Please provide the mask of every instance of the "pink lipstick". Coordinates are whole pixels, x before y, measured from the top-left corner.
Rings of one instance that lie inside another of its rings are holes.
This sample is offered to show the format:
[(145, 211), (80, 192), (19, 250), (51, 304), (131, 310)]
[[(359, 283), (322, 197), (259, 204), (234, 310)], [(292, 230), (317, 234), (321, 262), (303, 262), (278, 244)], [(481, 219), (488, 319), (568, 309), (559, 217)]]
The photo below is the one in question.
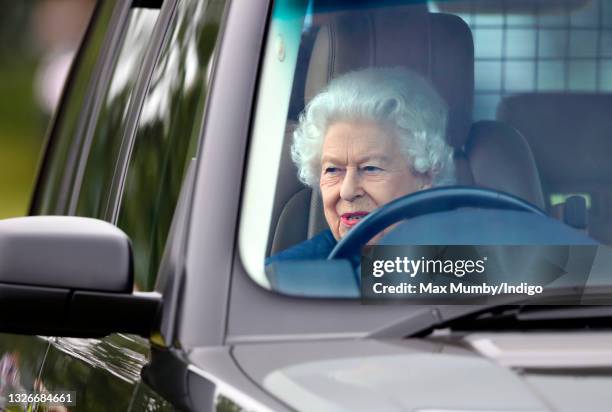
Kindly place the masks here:
[(351, 227), (357, 224), (362, 218), (368, 214), (368, 212), (364, 211), (355, 211), (357, 212), (353, 212), (345, 213), (341, 215), (341, 219), (342, 223), (348, 227)]

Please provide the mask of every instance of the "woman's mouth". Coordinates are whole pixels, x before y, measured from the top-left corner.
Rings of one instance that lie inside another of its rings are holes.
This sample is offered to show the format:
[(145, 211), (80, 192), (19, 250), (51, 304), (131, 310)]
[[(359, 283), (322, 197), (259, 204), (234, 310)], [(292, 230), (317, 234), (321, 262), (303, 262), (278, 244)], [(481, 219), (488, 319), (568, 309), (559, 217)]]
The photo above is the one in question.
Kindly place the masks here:
[(351, 227), (357, 224), (362, 218), (366, 216), (369, 212), (363, 211), (359, 211), (355, 212), (345, 213), (341, 215), (341, 219), (342, 223), (348, 227)]

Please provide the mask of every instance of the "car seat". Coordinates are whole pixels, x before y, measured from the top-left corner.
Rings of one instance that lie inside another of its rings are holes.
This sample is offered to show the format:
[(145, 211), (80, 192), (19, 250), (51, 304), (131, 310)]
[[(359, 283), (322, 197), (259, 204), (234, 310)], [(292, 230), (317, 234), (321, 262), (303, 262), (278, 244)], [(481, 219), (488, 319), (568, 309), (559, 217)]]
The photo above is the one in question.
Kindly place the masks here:
[[(327, 85), (331, 79), (349, 71), (367, 67), (402, 66), (418, 72), (431, 81), (449, 107), (447, 140), (454, 149), (458, 184), (477, 185), (506, 191), (527, 200), (540, 207), (544, 205), (537, 169), (528, 145), (520, 133), (508, 126), (494, 121), (472, 123), (474, 84), (474, 51), (472, 34), (466, 23), (455, 15), (428, 12), (426, 8), (410, 7), (376, 8), (347, 13), (331, 13), (319, 17), (320, 27), (312, 48), (304, 89), (304, 102), (308, 101)], [(268, 246), (269, 253), (273, 254), (313, 236), (327, 227), (323, 214), (319, 192), (303, 186), (297, 179), (296, 170), (290, 159), (291, 133), (296, 123), (289, 122), (285, 138), (273, 215), (273, 227)]]
[(497, 118), (520, 131), (528, 141), (541, 172), (544, 191), (548, 194), (587, 193), (592, 197), (587, 219), (587, 205), (574, 198), (550, 210), (556, 211), (561, 219), (573, 226), (586, 228), (588, 220), (588, 233), (598, 240), (607, 243), (612, 241), (612, 218), (609, 212), (612, 201), (612, 163), (609, 158), (612, 151), (612, 139), (610, 139), (610, 130), (612, 126), (612, 94), (581, 93), (575, 92), (564, 93), (551, 92), (547, 93), (523, 93), (504, 98), (498, 107)]

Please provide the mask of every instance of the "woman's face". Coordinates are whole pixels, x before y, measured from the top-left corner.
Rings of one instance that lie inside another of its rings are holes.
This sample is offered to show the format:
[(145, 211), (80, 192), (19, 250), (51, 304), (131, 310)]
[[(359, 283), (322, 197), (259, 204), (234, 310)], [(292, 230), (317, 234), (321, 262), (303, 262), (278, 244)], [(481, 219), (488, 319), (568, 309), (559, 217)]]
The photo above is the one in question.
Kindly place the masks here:
[(381, 206), (401, 196), (429, 187), (430, 183), (427, 177), (414, 175), (405, 158), (400, 152), (394, 130), (377, 122), (365, 121), (339, 121), (331, 124), (328, 128), (324, 139), (321, 162), (320, 187), (323, 201), (325, 217), (334, 236), (337, 240), (341, 238), (366, 215)]

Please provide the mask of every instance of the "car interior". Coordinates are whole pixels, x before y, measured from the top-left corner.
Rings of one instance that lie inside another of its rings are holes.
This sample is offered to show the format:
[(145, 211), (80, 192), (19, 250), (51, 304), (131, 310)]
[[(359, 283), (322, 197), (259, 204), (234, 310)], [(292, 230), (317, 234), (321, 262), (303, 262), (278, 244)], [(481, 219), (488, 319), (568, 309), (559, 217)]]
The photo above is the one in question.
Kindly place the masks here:
[[(457, 184), (495, 189), (517, 196), (544, 210), (548, 214), (604, 243), (611, 241), (612, 163), (608, 158), (612, 149), (610, 108), (612, 104), (611, 75), (606, 72), (605, 52), (612, 53), (612, 32), (604, 22), (612, 20), (601, 0), (516, 2), (513, 7), (501, 1), (435, 2), (360, 8), (313, 11), (311, 24), (304, 26), (294, 79), (267, 250), (269, 256), (311, 237), (326, 227), (319, 194), (299, 182), (290, 154), (291, 134), (306, 103), (332, 79), (346, 72), (367, 67), (400, 66), (418, 72), (432, 83), (449, 106), (447, 140), (454, 150)], [(527, 75), (536, 79), (520, 90), (504, 90), (504, 74), (509, 80), (512, 75), (511, 34), (523, 30), (536, 39), (534, 56), (513, 59), (520, 63), (528, 62), (532, 69)], [(574, 45), (574, 37), (584, 33), (597, 35), (596, 50), (587, 57), (581, 57), (581, 48)], [(561, 87), (548, 87), (546, 80), (555, 73), (544, 72), (550, 62), (557, 63), (565, 72)], [(549, 42), (541, 33), (565, 37), (564, 52), (545, 49)], [(575, 75), (576, 61), (596, 64), (595, 87), (589, 72)], [(491, 76), (503, 77), (494, 100), (487, 96), (486, 83)], [(499, 32), (503, 41), (498, 59), (487, 57), (487, 53)], [(485, 70), (491, 62), (501, 68), (501, 74)], [(488, 116), (481, 115), (483, 102), (487, 103)], [(595, 22), (592, 28), (584, 22), (585, 18)], [(581, 91), (580, 82), (587, 84)], [(545, 23), (552, 17), (554, 23)]]

